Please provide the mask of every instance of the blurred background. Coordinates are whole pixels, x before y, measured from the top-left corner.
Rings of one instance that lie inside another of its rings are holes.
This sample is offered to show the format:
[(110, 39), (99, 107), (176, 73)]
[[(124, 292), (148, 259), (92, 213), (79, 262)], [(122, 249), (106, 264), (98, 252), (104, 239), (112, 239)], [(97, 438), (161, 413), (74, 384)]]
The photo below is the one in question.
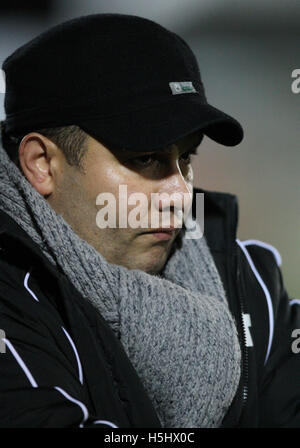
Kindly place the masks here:
[[(300, 144), (300, 95), (292, 92), (292, 71), (300, 68), (300, 0), (183, 0), (25, 0), (0, 0), (0, 63), (18, 47), (49, 27), (71, 18), (92, 13), (111, 12), (139, 15), (153, 20), (177, 33), (186, 40), (196, 54), (209, 102), (239, 120), (245, 129), (245, 140), (237, 147), (227, 148), (205, 139), (199, 149), (199, 155), (194, 159), (195, 185), (208, 190), (231, 192), (239, 197), (239, 239), (258, 239), (273, 245), (279, 250), (283, 261), (282, 270), (287, 291), (291, 298), (300, 298), (300, 252), (300, 196), (299, 192)], [(4, 93), (0, 93), (0, 120), (4, 118)]]

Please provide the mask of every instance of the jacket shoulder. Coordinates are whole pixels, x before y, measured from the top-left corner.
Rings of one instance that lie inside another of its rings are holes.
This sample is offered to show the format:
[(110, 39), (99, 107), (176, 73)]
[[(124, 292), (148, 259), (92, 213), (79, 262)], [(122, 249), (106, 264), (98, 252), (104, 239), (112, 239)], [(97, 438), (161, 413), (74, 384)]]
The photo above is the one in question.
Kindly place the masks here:
[(281, 267), (282, 263), (282, 258), (277, 248), (270, 244), (260, 240), (252, 239), (247, 239), (249, 240), (238, 241), (251, 255), (254, 258), (259, 262), (260, 259), (267, 259), (274, 258), (277, 266)]

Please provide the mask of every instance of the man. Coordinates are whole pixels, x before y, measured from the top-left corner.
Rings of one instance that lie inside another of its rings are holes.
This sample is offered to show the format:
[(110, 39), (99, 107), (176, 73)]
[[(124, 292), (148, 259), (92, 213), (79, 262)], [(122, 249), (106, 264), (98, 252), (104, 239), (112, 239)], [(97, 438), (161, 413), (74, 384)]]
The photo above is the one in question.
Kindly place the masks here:
[[(1, 300), (0, 327), (2, 331), (0, 426), (5, 427), (160, 427), (213, 427), (300, 426), (299, 357), (292, 348), (292, 331), (300, 326), (299, 307), (296, 300), (290, 303), (282, 281), (279, 253), (266, 243), (236, 240), (237, 202), (234, 195), (194, 189), (191, 157), (205, 135), (224, 145), (233, 146), (242, 140), (243, 130), (237, 121), (207, 103), (196, 60), (191, 50), (181, 38), (148, 19), (114, 14), (96, 14), (72, 20), (47, 31), (13, 53), (3, 64), (7, 85), (5, 101), (6, 119), (2, 124), (1, 177), (0, 205), (1, 213)], [(197, 194), (204, 194), (205, 235), (191, 236), (190, 217), (198, 230)], [(165, 226), (167, 208), (172, 222)], [(156, 214), (159, 219), (155, 227), (150, 220)], [(134, 209), (139, 199), (141, 207)], [(135, 225), (140, 219), (145, 225)]]

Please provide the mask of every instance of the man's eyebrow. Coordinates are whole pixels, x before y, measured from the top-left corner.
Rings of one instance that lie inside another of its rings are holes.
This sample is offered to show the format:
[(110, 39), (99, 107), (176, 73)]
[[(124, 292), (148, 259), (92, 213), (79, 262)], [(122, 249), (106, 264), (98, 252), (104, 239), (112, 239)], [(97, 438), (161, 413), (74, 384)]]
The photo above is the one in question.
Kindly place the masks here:
[[(138, 157), (144, 155), (148, 155), (162, 153), (167, 152), (165, 151), (169, 148), (167, 147), (162, 149), (154, 151), (142, 151), (138, 152), (125, 149), (124, 147), (123, 152), (124, 153), (130, 156), (132, 155)], [(180, 154), (189, 152), (190, 153), (197, 154), (197, 151), (200, 145), (200, 143), (196, 144), (193, 144), (191, 147), (187, 148), (182, 148), (179, 150)]]
[(128, 156), (134, 156), (138, 157), (142, 155), (151, 154), (153, 154), (159, 151), (135, 151), (129, 150), (125, 148), (123, 148), (120, 152), (120, 154), (124, 154)]

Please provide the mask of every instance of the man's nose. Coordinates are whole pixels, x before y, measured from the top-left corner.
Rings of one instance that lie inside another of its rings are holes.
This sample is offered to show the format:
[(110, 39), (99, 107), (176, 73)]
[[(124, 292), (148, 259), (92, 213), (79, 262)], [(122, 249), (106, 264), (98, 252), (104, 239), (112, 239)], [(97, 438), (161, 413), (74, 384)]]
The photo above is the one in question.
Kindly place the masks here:
[(186, 216), (192, 204), (193, 196), (192, 185), (187, 183), (182, 174), (178, 166), (173, 172), (173, 173), (163, 180), (157, 198), (156, 204), (156, 208), (162, 214), (169, 211), (179, 218)]

